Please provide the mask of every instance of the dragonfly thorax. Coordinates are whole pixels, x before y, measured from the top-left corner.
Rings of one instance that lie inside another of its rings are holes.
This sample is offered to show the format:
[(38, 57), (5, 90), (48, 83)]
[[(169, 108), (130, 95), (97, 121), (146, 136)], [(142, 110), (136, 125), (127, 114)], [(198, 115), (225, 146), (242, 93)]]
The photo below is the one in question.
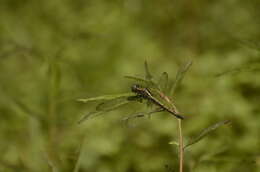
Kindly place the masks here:
[(151, 95), (150, 91), (146, 88), (140, 85), (136, 84), (131, 87), (132, 92), (133, 92), (144, 98), (149, 98), (150, 95), (151, 97)]

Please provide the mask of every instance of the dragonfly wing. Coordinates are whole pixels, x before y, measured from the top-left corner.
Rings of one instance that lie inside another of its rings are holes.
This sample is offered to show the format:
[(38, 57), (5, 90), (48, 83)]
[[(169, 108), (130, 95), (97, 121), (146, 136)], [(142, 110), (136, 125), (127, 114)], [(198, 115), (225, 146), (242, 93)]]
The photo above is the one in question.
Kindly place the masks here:
[(131, 102), (132, 101), (137, 101), (141, 98), (137, 96), (133, 96), (131, 97), (123, 97), (111, 100), (106, 101), (101, 103), (96, 106), (96, 111), (89, 112), (87, 115), (82, 116), (82, 117), (78, 122), (79, 124), (85, 121), (86, 120), (91, 119), (95, 117), (99, 116), (105, 113), (106, 112), (112, 111), (118, 108)]
[(158, 85), (161, 91), (164, 93), (167, 91), (168, 83), (169, 79), (168, 74), (167, 72), (163, 72), (160, 77), (159, 80)]
[(154, 83), (153, 77), (150, 72), (148, 66), (147, 62), (146, 60), (144, 64), (145, 70), (145, 76), (144, 78), (140, 77), (132, 76), (125, 76), (125, 78), (131, 79), (136, 81), (136, 82), (141, 84), (141, 85), (146, 87), (149, 88), (154, 88), (159, 89), (159, 87), (155, 81)]
[(171, 94), (172, 96), (174, 92), (178, 86), (178, 84), (179, 86), (181, 82), (184, 77), (185, 74), (188, 70), (192, 64), (192, 61), (190, 61), (188, 62), (181, 67), (179, 69), (177, 73), (174, 81), (169, 87), (170, 96)]
[(125, 76), (125, 78), (133, 80), (138, 83), (139, 83), (143, 86), (153, 88), (157, 88), (158, 90), (158, 86), (154, 81), (141, 78), (142, 77), (130, 76)]
[(114, 110), (122, 106), (131, 102), (132, 100), (130, 98), (122, 97), (120, 98), (119, 98), (103, 102), (97, 105), (96, 108), (97, 111), (104, 111), (106, 112)]
[(160, 108), (156, 108), (156, 109), (146, 112), (139, 112), (126, 117), (121, 120), (124, 121), (129, 121), (129, 120), (141, 117), (149, 116), (155, 113), (164, 111), (164, 109)]
[(125, 76), (125, 78), (137, 81), (137, 82), (146, 83), (144, 84), (149, 84), (152, 82), (146, 79), (140, 78), (142, 77), (132, 76)]
[(134, 93), (131, 92), (127, 93), (118, 94), (110, 95), (105, 95), (96, 97), (88, 98), (77, 99), (77, 101), (79, 101), (85, 103), (92, 101), (103, 101), (115, 99), (119, 98), (124, 97), (134, 96), (136, 94)]

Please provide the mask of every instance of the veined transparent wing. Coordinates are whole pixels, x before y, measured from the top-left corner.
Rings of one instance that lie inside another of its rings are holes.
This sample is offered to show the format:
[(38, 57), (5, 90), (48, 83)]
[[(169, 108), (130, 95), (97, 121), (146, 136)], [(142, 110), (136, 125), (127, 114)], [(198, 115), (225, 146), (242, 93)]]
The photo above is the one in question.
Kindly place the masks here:
[(154, 81), (145, 79), (140, 77), (134, 76), (125, 76), (125, 78), (133, 80), (137, 83), (139, 83), (143, 86), (147, 87), (156, 88), (158, 89), (158, 86)]
[(183, 79), (185, 74), (188, 70), (192, 64), (192, 61), (190, 61), (188, 62), (181, 67), (179, 69), (177, 73), (174, 81), (170, 84), (168, 90), (169, 88), (169, 95), (172, 96), (176, 89), (180, 84), (182, 80)]
[(101, 103), (96, 106), (96, 111), (102, 111), (106, 112), (114, 110), (122, 106), (134, 101), (138, 101), (141, 102), (142, 100), (143, 99), (139, 96), (133, 95), (135, 96), (125, 97), (121, 97), (111, 100), (106, 101)]
[[(123, 105), (129, 102), (126, 100), (130, 97), (132, 97), (136, 96), (136, 94), (131, 92), (127, 93), (110, 95), (107, 95), (90, 98), (82, 99), (78, 99), (78, 101), (85, 103), (93, 101), (104, 101), (96, 106), (96, 111), (89, 112), (88, 114), (82, 116), (78, 123), (81, 123), (88, 119), (98, 116), (106, 112), (112, 111), (114, 109), (118, 108)], [(105, 103), (106, 105), (109, 101), (111, 105), (110, 107), (105, 105)], [(114, 104), (111, 102), (115, 102)], [(121, 103), (120, 101), (121, 99)], [(116, 103), (117, 101), (117, 105)]]
[(128, 122), (129, 120), (142, 117), (149, 116), (155, 113), (162, 112), (165, 110), (161, 108), (157, 108), (150, 111), (146, 112), (139, 112), (126, 117), (121, 120), (124, 121)]
[(111, 100), (104, 102), (101, 103), (96, 106), (96, 111), (89, 112), (88, 114), (82, 116), (80, 120), (78, 122), (79, 124), (85, 121), (86, 120), (91, 119), (95, 117), (99, 116), (110, 111), (112, 111), (120, 107), (129, 103), (130, 101), (126, 100), (128, 99), (119, 98), (117, 99)]
[(96, 107), (96, 111), (93, 111), (83, 116), (82, 117), (78, 122), (79, 123), (85, 122), (84, 121), (98, 116), (110, 111), (112, 111), (122, 106), (134, 101), (141, 101), (142, 99), (134, 93), (123, 93), (125, 94), (109, 95), (92, 98), (86, 99), (81, 99), (81, 101), (85, 102), (97, 100), (105, 100), (97, 105)]
[(141, 85), (146, 87), (149, 88), (155, 88), (159, 89), (159, 88), (156, 82), (154, 82), (152, 74), (150, 73), (147, 61), (146, 60), (144, 64), (145, 70), (145, 74), (144, 78), (135, 76), (125, 76), (126, 78), (131, 79), (136, 81), (136, 83), (140, 83)]

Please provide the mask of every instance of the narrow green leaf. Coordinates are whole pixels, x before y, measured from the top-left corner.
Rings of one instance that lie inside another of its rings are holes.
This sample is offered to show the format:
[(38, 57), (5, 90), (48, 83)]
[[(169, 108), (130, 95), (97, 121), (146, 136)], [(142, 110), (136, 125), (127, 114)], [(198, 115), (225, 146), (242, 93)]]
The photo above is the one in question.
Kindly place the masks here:
[(35, 119), (42, 120), (42, 118), (43, 114), (40, 112), (36, 110), (31, 108), (28, 104), (26, 104), (20, 100), (18, 99), (10, 98), (10, 102), (14, 105), (14, 107), (20, 108), (18, 109), (22, 110), (22, 112), (30, 116), (30, 117), (34, 117)]
[(171, 95), (172, 96), (175, 91), (181, 83), (183, 79), (185, 74), (188, 70), (192, 64), (192, 61), (188, 61), (188, 62), (178, 69), (178, 71), (175, 77), (175, 79), (171, 85), (170, 83), (169, 90), (169, 95)]
[(79, 172), (80, 166), (80, 162), (83, 149), (84, 139), (85, 141), (85, 136), (84, 136), (81, 141), (79, 145), (79, 147), (77, 151), (75, 153), (75, 159), (73, 159), (74, 163), (73, 161), (74, 164), (74, 167), (73, 172)]
[(85, 103), (87, 102), (94, 101), (106, 100), (110, 100), (123, 97), (135, 96), (137, 94), (130, 92), (128, 93), (119, 94), (109, 95), (105, 95), (96, 97), (88, 98), (77, 99), (77, 101)]
[(231, 122), (228, 120), (224, 120), (226, 121), (222, 121), (215, 124), (203, 130), (195, 137), (188, 142), (184, 147), (184, 149), (185, 149), (190, 146), (200, 141), (201, 140), (210, 133), (215, 130), (219, 127), (226, 124), (228, 124)]
[(93, 112), (89, 112), (88, 114), (82, 116), (81, 119), (76, 123), (80, 124), (87, 120), (100, 115), (106, 111), (91, 111)]
[(149, 70), (147, 61), (146, 60), (144, 64), (145, 66), (145, 79), (149, 80), (153, 80), (151, 79), (153, 78)]
[(167, 72), (163, 72), (160, 77), (159, 81), (158, 82), (158, 86), (159, 86), (161, 91), (164, 93), (166, 93), (169, 79), (168, 74)]
[(179, 143), (175, 141), (172, 141), (167, 144), (169, 144), (179, 146)]

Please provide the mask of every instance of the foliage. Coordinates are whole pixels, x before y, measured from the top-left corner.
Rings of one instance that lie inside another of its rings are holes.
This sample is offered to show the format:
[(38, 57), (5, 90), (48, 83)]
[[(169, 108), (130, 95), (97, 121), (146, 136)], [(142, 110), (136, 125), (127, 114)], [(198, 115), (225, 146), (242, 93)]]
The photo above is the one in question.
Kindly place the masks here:
[(260, 89), (259, 68), (260, 60), (259, 55), (260, 25), (258, 21), (260, 14), (258, 0), (244, 1), (240, 0), (198, 1), (200, 2), (162, 0), (162, 1), (119, 0), (113, 1), (95, 0), (48, 0), (44, 1), (22, 0), (0, 0), (0, 109), (1, 116), (0, 125), (1, 149), (0, 171), (70, 171), (121, 172), (126, 171), (141, 172), (166, 171), (165, 166), (170, 172), (178, 166), (177, 155), (173, 146), (168, 144), (171, 140), (177, 140), (176, 125), (168, 115), (154, 115), (150, 118), (139, 118), (133, 122), (134, 127), (127, 127), (120, 120), (143, 107), (138, 104), (107, 113), (103, 118), (96, 118), (80, 125), (76, 124), (82, 114), (93, 110), (96, 102), (81, 103), (74, 100), (83, 97), (94, 97), (98, 95), (129, 92), (130, 83), (122, 76), (142, 73), (143, 61), (147, 60), (155, 74), (166, 70), (171, 77), (176, 73), (178, 66), (189, 59), (193, 59), (193, 67), (185, 78), (182, 86), (173, 95), (181, 113), (188, 117), (183, 123), (184, 135), (191, 137), (206, 126), (225, 119), (231, 119), (232, 127), (221, 127), (193, 147), (192, 151), (186, 149), (185, 160), (185, 171), (229, 171), (256, 171), (260, 169), (260, 152), (259, 133), (260, 109), (259, 105)]

